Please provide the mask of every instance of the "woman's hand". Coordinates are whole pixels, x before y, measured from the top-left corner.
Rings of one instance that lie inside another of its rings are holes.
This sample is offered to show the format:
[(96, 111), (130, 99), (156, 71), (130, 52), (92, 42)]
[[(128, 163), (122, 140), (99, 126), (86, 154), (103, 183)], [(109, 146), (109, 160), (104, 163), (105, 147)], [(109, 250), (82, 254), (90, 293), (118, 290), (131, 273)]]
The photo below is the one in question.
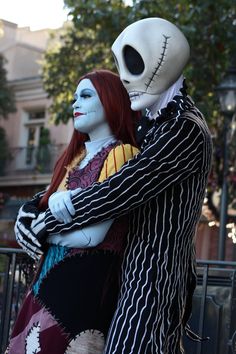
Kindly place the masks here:
[(66, 224), (71, 222), (72, 220), (72, 216), (75, 215), (75, 209), (71, 200), (72, 195), (72, 191), (63, 191), (59, 192), (56, 192), (51, 195), (49, 199), (48, 204), (50, 210), (55, 219)]

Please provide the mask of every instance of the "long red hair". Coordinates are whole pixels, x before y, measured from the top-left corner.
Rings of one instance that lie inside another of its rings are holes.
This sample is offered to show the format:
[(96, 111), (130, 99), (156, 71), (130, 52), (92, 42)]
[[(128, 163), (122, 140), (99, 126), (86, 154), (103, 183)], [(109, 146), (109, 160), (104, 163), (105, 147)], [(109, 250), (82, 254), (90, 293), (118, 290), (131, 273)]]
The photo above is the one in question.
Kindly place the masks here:
[[(128, 143), (134, 146), (137, 146), (135, 139), (135, 126), (140, 116), (140, 112), (135, 112), (131, 110), (129, 97), (118, 75), (108, 70), (96, 70), (91, 72), (90, 72), (80, 78), (79, 82), (84, 79), (89, 79), (93, 84), (96, 89), (104, 109), (107, 121), (112, 131), (113, 135), (124, 143)], [(89, 139), (87, 135), (79, 132), (74, 129), (69, 145), (56, 162), (50, 186), (40, 202), (39, 207), (43, 210), (47, 208), (50, 195), (56, 191), (66, 173), (65, 167), (70, 164), (77, 154), (82, 151), (85, 141)]]

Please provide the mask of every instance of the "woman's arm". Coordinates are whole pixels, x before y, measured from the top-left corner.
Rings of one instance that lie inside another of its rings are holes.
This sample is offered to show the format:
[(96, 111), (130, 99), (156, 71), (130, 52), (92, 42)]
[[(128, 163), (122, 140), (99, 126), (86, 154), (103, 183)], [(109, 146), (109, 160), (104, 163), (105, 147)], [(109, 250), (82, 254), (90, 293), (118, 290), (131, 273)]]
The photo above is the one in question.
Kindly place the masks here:
[[(49, 235), (48, 240), (49, 243), (58, 244), (62, 246), (81, 248), (94, 247), (101, 243), (104, 239), (113, 222), (113, 218), (103, 222), (90, 225), (82, 229), (75, 230), (52, 235)], [(118, 171), (126, 161), (133, 157), (138, 151), (137, 149), (128, 144), (125, 145), (121, 144), (112, 149), (105, 161), (99, 177), (99, 182), (101, 182)], [(71, 221), (73, 216), (76, 212), (70, 199), (68, 203), (68, 196), (76, 195), (81, 189), (79, 188), (66, 193), (61, 192), (57, 192), (49, 198), (49, 206), (52, 213), (57, 220), (62, 219), (66, 224), (68, 219)], [(59, 196), (64, 193), (65, 197), (64, 199)], [(56, 199), (55, 204), (53, 201)]]
[(205, 176), (209, 169), (211, 154), (211, 138), (208, 130), (205, 124), (201, 118), (191, 119), (178, 117), (159, 126), (150, 142), (143, 151), (127, 162), (118, 173), (114, 175), (100, 184), (96, 184), (82, 191), (72, 198), (72, 200), (75, 210), (75, 214), (71, 223), (67, 224), (58, 223), (52, 215), (48, 209), (45, 217), (46, 230), (49, 232), (57, 232), (66, 231), (100, 221), (119, 216), (144, 203), (156, 196), (170, 186), (177, 184), (191, 175), (197, 173), (201, 174)]
[[(112, 149), (104, 163), (99, 179), (100, 182), (108, 177), (118, 171), (123, 164), (128, 160), (132, 158), (139, 150), (128, 144), (124, 145), (122, 144)], [(33, 247), (38, 244), (38, 239), (43, 239), (47, 238), (49, 233), (48, 234), (45, 227), (44, 218), (44, 213), (41, 213), (36, 220), (35, 219), (28, 229), (26, 229), (19, 223), (20, 231), (23, 240), (21, 245), (28, 248), (28, 240), (30, 239), (33, 244)], [(111, 217), (110, 221), (106, 221), (100, 224), (97, 237), (95, 234), (95, 227), (89, 226), (87, 231), (85, 233), (85, 228), (82, 229), (85, 234), (79, 234), (82, 236), (86, 235), (86, 238), (91, 239), (90, 245), (92, 246), (102, 242), (110, 226), (113, 221)], [(62, 215), (59, 207), (59, 214), (55, 213), (55, 208), (53, 212), (55, 216), (60, 218), (64, 218), (65, 212), (67, 210), (66, 206), (68, 195), (76, 193), (81, 189), (73, 190), (73, 191), (58, 192), (59, 200), (59, 204), (61, 204), (63, 211)], [(71, 213), (68, 217), (71, 219)], [(59, 234), (59, 232), (55, 232), (54, 234)], [(76, 247), (82, 247), (81, 245)], [(55, 197), (57, 194), (55, 192)], [(67, 219), (66, 215), (65, 219)], [(74, 229), (78, 229), (77, 227)]]
[(91, 225), (84, 228), (63, 233), (57, 234), (50, 234), (47, 240), (48, 243), (56, 244), (62, 246), (73, 248), (86, 248), (95, 247), (103, 241), (105, 237), (113, 222), (113, 220), (108, 220), (101, 223)]

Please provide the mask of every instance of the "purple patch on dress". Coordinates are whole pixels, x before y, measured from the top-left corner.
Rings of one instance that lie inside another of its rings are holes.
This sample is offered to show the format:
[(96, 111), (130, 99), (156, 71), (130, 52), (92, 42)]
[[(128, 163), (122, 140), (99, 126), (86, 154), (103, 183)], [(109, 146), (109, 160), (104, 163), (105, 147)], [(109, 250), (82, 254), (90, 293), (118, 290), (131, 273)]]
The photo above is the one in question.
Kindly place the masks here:
[[(40, 354), (54, 354), (52, 353), (59, 354), (64, 354), (69, 344), (69, 338), (62, 329), (59, 325), (55, 325), (44, 331), (41, 331), (40, 335), (41, 349)], [(55, 338), (57, 340), (52, 340)]]
[(72, 171), (69, 172), (67, 183), (67, 189), (69, 190), (73, 190), (80, 187), (81, 188), (85, 188), (91, 185), (98, 180), (99, 175), (104, 163), (104, 161), (108, 155), (111, 150), (116, 146), (117, 146), (117, 142), (116, 142), (104, 148), (93, 157), (84, 168), (80, 169), (79, 166), (75, 167)]
[(16, 337), (22, 330), (22, 328), (25, 328), (33, 315), (39, 312), (42, 308), (36, 300), (33, 295), (31, 291), (29, 291), (26, 296), (20, 309), (20, 311), (17, 317), (17, 320), (14, 326), (14, 327), (11, 337)]
[[(59, 337), (56, 337), (58, 343), (66, 348), (68, 341), (68, 336), (65, 332), (64, 334), (63, 331), (59, 324), (47, 310), (38, 303), (37, 299), (33, 297), (32, 292), (29, 292), (24, 302), (16, 322), (11, 338), (9, 345), (9, 354), (17, 354), (30, 353), (29, 349), (26, 352), (26, 348), (36, 348), (32, 352), (49, 353), (53, 353), (53, 351), (46, 351), (41, 348), (41, 342), (45, 345), (44, 339), (46, 343), (52, 341), (51, 333), (59, 333)], [(59, 351), (56, 353), (65, 353)], [(43, 340), (41, 341), (41, 337)], [(36, 351), (40, 349), (40, 351)]]

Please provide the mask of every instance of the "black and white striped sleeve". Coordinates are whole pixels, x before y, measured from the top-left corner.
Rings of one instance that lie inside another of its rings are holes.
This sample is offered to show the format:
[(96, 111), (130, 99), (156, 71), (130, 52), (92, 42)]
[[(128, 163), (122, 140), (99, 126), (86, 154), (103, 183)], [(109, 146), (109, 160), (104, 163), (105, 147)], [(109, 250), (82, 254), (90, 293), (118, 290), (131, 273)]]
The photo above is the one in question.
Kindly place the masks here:
[(72, 198), (72, 201), (76, 210), (75, 216), (70, 224), (62, 224), (55, 220), (49, 210), (47, 210), (45, 219), (47, 232), (61, 232), (109, 219), (124, 214), (146, 202), (157, 195), (170, 186), (178, 183), (192, 174), (197, 173), (206, 166), (209, 165), (207, 154), (209, 147), (209, 138), (207, 128), (202, 124), (189, 119), (176, 118), (161, 125), (156, 131), (152, 139), (145, 149), (124, 165), (119, 172), (115, 174), (100, 184), (95, 184)]

